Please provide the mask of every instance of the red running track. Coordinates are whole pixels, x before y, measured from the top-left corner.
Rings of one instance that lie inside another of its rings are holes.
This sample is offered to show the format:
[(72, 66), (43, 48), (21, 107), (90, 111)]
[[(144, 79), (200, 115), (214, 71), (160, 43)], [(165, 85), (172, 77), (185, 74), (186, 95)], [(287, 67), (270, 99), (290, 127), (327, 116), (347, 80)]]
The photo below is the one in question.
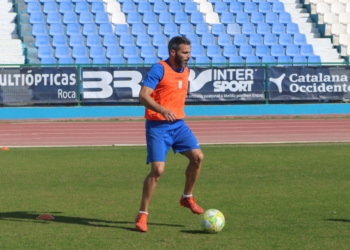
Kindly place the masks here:
[[(350, 119), (346, 119), (338, 118), (334, 119), (324, 118), (316, 119), (249, 119), (239, 120), (235, 119), (227, 120), (187, 120), (186, 122), (195, 134), (200, 144), (236, 144), (259, 143), (280, 143), (323, 142), (350, 142)], [(88, 122), (72, 122), (52, 121), (44, 122), (14, 122), (0, 123), (0, 147), (6, 146), (11, 147), (26, 147), (73, 146), (100, 146), (123, 145), (145, 145), (144, 125), (144, 121)]]

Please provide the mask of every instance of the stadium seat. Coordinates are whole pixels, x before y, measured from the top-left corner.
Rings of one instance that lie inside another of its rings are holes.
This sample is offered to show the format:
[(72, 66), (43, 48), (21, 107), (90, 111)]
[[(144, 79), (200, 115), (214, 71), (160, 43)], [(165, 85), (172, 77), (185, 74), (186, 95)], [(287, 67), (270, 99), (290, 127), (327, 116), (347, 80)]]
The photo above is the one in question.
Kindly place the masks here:
[(280, 34), (279, 39), (279, 44), (285, 46), (294, 44), (293, 43), (293, 39), (292, 35), (288, 34)]
[(46, 35), (48, 34), (46, 26), (46, 24), (42, 23), (38, 23), (40, 24), (33, 24), (32, 27), (32, 33), (34, 37), (41, 35)]
[(90, 47), (90, 58), (100, 57), (104, 57), (105, 56), (104, 47), (101, 45), (95, 45)]
[(46, 46), (50, 46), (50, 37), (47, 35), (37, 35), (35, 39), (35, 46), (38, 47)]
[(155, 34), (153, 37), (152, 44), (153, 46), (158, 47), (163, 45), (167, 45), (167, 40), (165, 35), (163, 34)]
[(187, 36), (189, 34), (194, 34), (194, 29), (191, 23), (182, 23), (181, 25), (180, 23), (179, 31), (180, 35)]
[(253, 56), (255, 55), (253, 49), (254, 48), (250, 45), (242, 45), (241, 47), (240, 45), (239, 55), (244, 58), (246, 58), (248, 56)]
[(96, 24), (92, 23), (88, 23), (84, 25), (83, 26), (82, 33), (84, 36), (97, 35), (98, 35), (98, 32)]
[(130, 1), (125, 1), (121, 6), (121, 11), (126, 14), (133, 12), (137, 12), (136, 6), (134, 2)]
[(79, 57), (75, 58), (75, 63), (78, 64), (90, 64), (91, 62), (88, 56), (82, 56), (84, 57)]
[(114, 35), (115, 36), (114, 34), (112, 25), (109, 23), (104, 23), (100, 25), (99, 28), (99, 34), (102, 36), (110, 35)]
[(119, 24), (115, 25), (115, 33), (119, 38), (122, 35), (129, 34), (129, 28), (127, 24)]
[(233, 45), (235, 45), (239, 47), (239, 46), (248, 45), (248, 40), (246, 35), (242, 34), (238, 34), (234, 36), (233, 41)]
[(285, 51), (287, 56), (289, 56), (293, 57), (299, 55), (300, 55), (299, 48), (299, 46), (294, 44), (292, 45), (287, 45), (286, 47), (286, 51)]
[(74, 12), (74, 7), (73, 3), (69, 1), (70, 2), (64, 2), (60, 3), (59, 10), (59, 12), (63, 14), (69, 12), (67, 13), (72, 12)]
[(135, 36), (137, 36), (141, 34), (146, 34), (147, 32), (146, 33), (146, 28), (144, 24), (142, 23), (136, 23), (132, 25), (131, 30), (131, 34)]
[(321, 60), (320, 56), (316, 55), (312, 56), (309, 56), (308, 59), (308, 65), (320, 65), (322, 61)]
[(229, 13), (228, 10), (228, 5), (226, 3), (222, 2), (216, 2), (214, 5), (214, 12), (219, 13), (217, 14), (222, 15), (224, 13)]
[(144, 62), (145, 66), (147, 64), (154, 64), (159, 62), (159, 61), (158, 57), (154, 56), (152, 57), (148, 57), (144, 58)]
[(215, 36), (219, 36), (221, 34), (226, 34), (226, 30), (225, 26), (221, 23), (219, 24), (213, 24), (212, 26), (211, 33)]
[(200, 45), (199, 37), (195, 34), (190, 34), (186, 36), (191, 42), (191, 45)]
[(278, 14), (273, 12), (268, 12), (267, 14), (266, 12), (265, 18), (265, 22), (271, 25), (275, 23), (276, 23), (280, 22), (278, 20)]
[(251, 14), (251, 20), (250, 18), (251, 23), (254, 23), (252, 24), (257, 25), (259, 23), (263, 23), (265, 22), (264, 15), (262, 13), (258, 12), (255, 12)]
[(117, 56), (119, 57), (114, 57), (110, 58), (110, 64), (125, 64), (124, 58), (121, 56)]
[(226, 46), (224, 47), (222, 52), (223, 56), (226, 56), (224, 57), (228, 58), (232, 56), (238, 56), (238, 54), (237, 47), (233, 45), (228, 45), (230, 46)]
[(244, 12), (249, 14), (250, 16), (253, 13), (257, 12), (257, 7), (256, 3), (252, 2), (245, 2), (243, 9)]
[(294, 36), (293, 43), (296, 45), (303, 45), (307, 44), (307, 42), (305, 34), (295, 34)]
[(301, 45), (300, 48), (300, 55), (305, 56), (312, 56), (314, 55), (313, 46), (309, 44), (305, 44), (307, 45)]
[(209, 27), (210, 26), (206, 23), (200, 23), (196, 25), (195, 32), (198, 36), (202, 36), (206, 34), (210, 34)]
[(144, 14), (146, 12), (150, 12), (152, 11), (152, 7), (150, 3), (148, 2), (140, 2), (137, 6), (137, 12), (141, 14)]
[(282, 13), (286, 11), (285, 10), (283, 2), (273, 2), (272, 5), (272, 12), (278, 13)]
[(242, 34), (240, 25), (236, 23), (229, 23), (227, 26), (227, 34), (234, 36), (238, 34)]
[(192, 14), (190, 16), (190, 23), (194, 24), (195, 25), (202, 23), (205, 23), (203, 14), (201, 12), (197, 11), (198, 12), (192, 12)]
[(264, 56), (263, 58), (262, 56), (261, 63), (276, 63), (276, 60), (274, 56)]
[(214, 35), (210, 34), (203, 34), (202, 37), (201, 44), (205, 47), (212, 45), (216, 45), (216, 43)]
[(276, 57), (281, 56), (285, 56), (285, 54), (284, 47), (281, 45), (275, 45), (277, 46), (272, 46), (271, 48), (271, 52), (270, 52), (272, 56)]
[(272, 25), (271, 32), (271, 33), (276, 34), (277, 36), (281, 36), (280, 35), (285, 33), (285, 28), (284, 24), (280, 23), (275, 23)]
[(77, 59), (77, 58), (88, 57), (88, 53), (87, 48), (86, 46), (74, 46), (72, 52), (72, 57), (76, 59)]
[(55, 52), (55, 56), (56, 58), (71, 57), (70, 47), (69, 49), (68, 45), (62, 45), (64, 46), (60, 46), (56, 47)]
[(79, 23), (82, 24), (86, 24), (93, 23), (93, 24), (95, 23), (94, 20), (93, 14), (90, 12), (81, 12), (79, 18)]
[(197, 4), (195, 2), (189, 1), (191, 2), (186, 2), (184, 5), (184, 12), (188, 13), (186, 14), (191, 14), (191, 13), (196, 12), (198, 11)]
[(42, 13), (41, 6), (42, 5), (38, 2), (29, 2), (27, 5), (27, 13), (31, 15), (31, 14), (38, 13)]
[(78, 46), (85, 46), (85, 41), (83, 35), (79, 34), (72, 34), (70, 37), (69, 44), (71, 47)]
[(193, 45), (191, 51), (191, 55), (194, 59), (195, 58), (199, 56), (203, 56), (207, 55), (205, 53), (204, 47), (201, 45)]
[[(189, 22), (188, 19), (187, 14), (184, 12), (177, 12), (176, 14), (175, 12), (174, 19), (174, 23), (179, 25), (183, 23), (187, 23)], [(166, 12), (164, 13), (168, 13), (170, 16), (168, 17), (172, 18), (170, 13)], [(161, 23), (160, 20), (159, 23)]]
[(172, 2), (169, 4), (168, 11), (169, 13), (174, 14), (178, 12), (182, 12), (182, 6), (180, 2)]
[(136, 38), (136, 45), (139, 47), (145, 46), (149, 46), (153, 43), (151, 43), (151, 39), (149, 35), (147, 34), (139, 34)]
[(158, 23), (156, 14), (153, 12), (146, 12), (145, 14), (144, 12), (143, 18), (142, 20), (144, 24), (148, 25), (152, 23)]
[(293, 59), (293, 65), (298, 65), (305, 66), (307, 62), (307, 57), (305, 56), (300, 55), (298, 56), (294, 56)]
[(229, 58), (229, 64), (243, 64), (244, 62), (242, 57), (240, 56), (232, 56), (230, 57)]
[(96, 34), (92, 35), (88, 35), (86, 39), (86, 46), (90, 47), (95, 46), (102, 46), (101, 39), (100, 35)]
[(233, 43), (231, 37), (229, 34), (220, 34), (218, 37), (217, 41), (218, 45), (222, 47), (226, 46), (234, 44)]
[(124, 13), (120, 12), (114, 12), (112, 15), (111, 23), (115, 25), (120, 24), (125, 24), (126, 22), (126, 18)]
[(59, 64), (74, 64), (74, 62), (72, 57), (61, 57), (63, 58), (59, 58), (58, 61)]
[(266, 45), (258, 45), (256, 48), (255, 55), (259, 57), (260, 58), (265, 57), (263, 56), (268, 56), (272, 55), (270, 53), (269, 47)]
[(138, 51), (138, 50), (137, 46), (131, 45), (126, 46), (124, 47), (124, 51), (123, 56), (126, 58), (139, 56)]
[(249, 35), (256, 34), (255, 28), (254, 24), (250, 23), (246, 23), (242, 24), (242, 34), (245, 34), (249, 36)]
[(119, 42), (121, 47), (127, 46), (131, 46), (135, 45), (134, 38), (131, 34), (122, 34), (120, 37), (120, 38)]
[(217, 45), (211, 45), (207, 47), (207, 53), (206, 55), (210, 58), (217, 56), (221, 56), (221, 50), (219, 46)]
[(205, 16), (205, 22), (209, 24), (210, 25), (216, 24), (220, 24), (220, 19), (218, 13), (212, 12), (208, 13)]
[(282, 12), (280, 13), (279, 14), (279, 19), (278, 19), (280, 23), (287, 24), (292, 22), (291, 14), (287, 12)]
[(68, 36), (71, 36), (77, 34), (82, 34), (82, 32), (79, 24), (77, 23), (70, 23), (72, 24), (67, 24), (66, 28), (66, 32)]
[[(224, 56), (218, 55), (220, 56), (215, 56), (212, 58), (211, 59), (212, 65), (215, 66), (226, 66), (227, 62), (226, 58)], [(217, 64), (219, 65), (214, 65)]]
[(257, 23), (256, 32), (257, 33), (263, 35), (270, 34), (271, 32), (269, 24), (265, 23), (259, 23), (258, 25)]
[(77, 2), (75, 5), (75, 12), (79, 14), (83, 13), (84, 12), (89, 12), (89, 4), (86, 2)]
[(265, 14), (271, 12), (272, 12), (271, 4), (268, 2), (263, 2), (259, 4), (258, 8), (258, 12)]
[[(162, 46), (159, 46), (157, 50), (157, 57), (158, 57), (162, 60), (164, 60), (168, 58), (169, 57), (168, 46), (166, 45)], [(193, 52), (193, 48), (192, 46), (192, 50)]]
[(154, 47), (150, 45), (151, 46), (142, 46), (140, 50), (140, 56), (143, 58), (150, 57), (154, 57), (156, 56), (155, 52)]
[(53, 47), (64, 46), (68, 46), (67, 36), (65, 35), (59, 35), (57, 36), (53, 36), (52, 41), (52, 45)]
[(43, 7), (43, 11), (45, 14), (52, 13), (57, 13), (58, 11), (57, 3), (55, 2), (48, 2), (44, 3)]
[(260, 60), (258, 56), (248, 56), (247, 58), (246, 56), (245, 62), (248, 64), (260, 64)]
[(127, 64), (130, 64), (139, 65), (143, 64), (143, 59), (141, 57), (137, 56), (132, 56), (134, 57), (128, 57), (127, 60)]
[(117, 45), (110, 45), (112, 46), (108, 46), (106, 50), (106, 57), (110, 59), (114, 57), (122, 57), (122, 55), (121, 48)]
[(241, 25), (245, 23), (250, 23), (250, 21), (248, 13), (242, 12), (238, 12), (236, 15), (236, 23), (240, 24)]
[(290, 57), (285, 55), (286, 56), (278, 56), (277, 59), (277, 64), (279, 65), (290, 66), (292, 65), (292, 61)]
[(160, 24), (158, 23), (152, 23), (153, 24), (149, 24), (147, 27), (147, 32), (149, 35), (153, 37), (154, 36), (158, 34), (163, 34), (162, 32), (162, 28)]
[(40, 62), (42, 63), (40, 64), (55, 64), (57, 63), (55, 58), (53, 57), (43, 57), (45, 58), (41, 58)]
[(221, 14), (220, 19), (221, 23), (227, 26), (227, 25), (232, 24), (236, 21), (234, 21), (234, 17), (233, 13), (227, 12), (225, 12)]
[(140, 13), (136, 12), (129, 12), (127, 15), (126, 22), (131, 25), (139, 23), (142, 23), (141, 17)]
[(107, 13), (103, 12), (99, 12), (95, 14), (95, 23), (99, 25), (104, 24), (110, 24), (109, 17)]
[(154, 13), (159, 15), (159, 14), (163, 12), (167, 12), (167, 8), (166, 4), (162, 1), (158, 2), (155, 2), (153, 6), (153, 11)]
[(108, 61), (106, 57), (104, 56), (100, 56), (102, 57), (95, 57), (92, 59), (92, 63), (95, 64), (108, 64)]
[(210, 64), (210, 60), (207, 56), (203, 55), (201, 56), (199, 56), (194, 59), (194, 64), (195, 62), (196, 66), (202, 66)]
[(249, 45), (250, 45), (254, 47), (258, 46), (259, 45), (263, 45), (264, 38), (263, 37), (261, 34), (254, 34), (250, 35), (249, 39), (249, 43), (248, 41)]
[(163, 29), (164, 35), (165, 35), (169, 37), (170, 35), (174, 34), (178, 34), (178, 32), (177, 25), (173, 23), (168, 23), (164, 25), (164, 31)]
[(105, 13), (105, 8), (103, 3), (102, 1), (100, 2), (93, 2), (91, 5), (91, 12), (96, 15), (97, 13), (101, 12)]
[(64, 27), (62, 23), (55, 23), (51, 25), (50, 24), (49, 33), (52, 36), (59, 35), (63, 35), (65, 34)]
[(230, 12), (235, 14), (243, 12), (243, 7), (241, 3), (232, 1), (230, 4), (229, 11)]
[(286, 28), (286, 33), (288, 34), (292, 34), (292, 35), (300, 33), (299, 31), (299, 27), (298, 24), (294, 23), (287, 23)]
[(67, 24), (72, 23), (78, 23), (78, 15), (77, 17), (76, 13), (72, 12), (67, 12), (63, 14), (63, 18), (62, 22), (67, 25)]
[(53, 50), (51, 46), (43, 46), (38, 48), (38, 58), (41, 59), (47, 57), (53, 57)]
[(35, 24), (41, 23), (45, 23), (45, 18), (43, 13), (41, 12), (35, 12), (30, 15), (30, 19), (29, 21), (32, 25)]
[(264, 45), (267, 45), (271, 47), (272, 46), (278, 45), (279, 43), (278, 44), (278, 39), (276, 35), (274, 34), (266, 34), (264, 37), (264, 42), (263, 40)]

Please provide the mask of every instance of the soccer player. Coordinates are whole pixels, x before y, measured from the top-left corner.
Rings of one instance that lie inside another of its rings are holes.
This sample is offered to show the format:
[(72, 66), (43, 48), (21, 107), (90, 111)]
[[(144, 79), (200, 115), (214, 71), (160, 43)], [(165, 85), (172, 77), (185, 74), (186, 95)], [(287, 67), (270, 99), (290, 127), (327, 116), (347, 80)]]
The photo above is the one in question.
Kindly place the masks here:
[(168, 44), (169, 58), (153, 65), (144, 80), (139, 95), (139, 100), (145, 107), (146, 129), (147, 155), (146, 164), (151, 163), (151, 169), (144, 181), (140, 209), (136, 218), (136, 230), (146, 233), (147, 229), (148, 207), (153, 194), (156, 188), (157, 183), (164, 171), (166, 154), (172, 146), (174, 153), (180, 153), (188, 158), (189, 163), (185, 172), (186, 177), (184, 190), (180, 200), (180, 205), (189, 209), (195, 214), (202, 214), (204, 211), (195, 201), (192, 194), (196, 181), (200, 173), (202, 162), (204, 156), (201, 150), (196, 138), (184, 121), (184, 108), (188, 87), (189, 70), (187, 64), (190, 58), (191, 44), (187, 38), (178, 36), (171, 39)]

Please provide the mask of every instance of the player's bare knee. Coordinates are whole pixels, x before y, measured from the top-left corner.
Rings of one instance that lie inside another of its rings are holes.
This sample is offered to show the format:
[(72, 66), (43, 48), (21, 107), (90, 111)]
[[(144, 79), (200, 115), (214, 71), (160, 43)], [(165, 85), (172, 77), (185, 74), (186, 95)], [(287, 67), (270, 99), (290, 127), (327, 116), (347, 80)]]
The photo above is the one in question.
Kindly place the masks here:
[(200, 151), (201, 152), (196, 153), (192, 159), (192, 163), (199, 168), (201, 167), (201, 164), (204, 158), (204, 154)]

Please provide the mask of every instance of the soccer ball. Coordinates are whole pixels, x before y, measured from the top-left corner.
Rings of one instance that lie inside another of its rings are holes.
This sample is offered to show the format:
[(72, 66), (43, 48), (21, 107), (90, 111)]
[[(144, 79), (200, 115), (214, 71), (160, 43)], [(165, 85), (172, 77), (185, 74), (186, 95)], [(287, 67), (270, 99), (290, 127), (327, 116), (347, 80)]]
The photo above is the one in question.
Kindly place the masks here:
[(203, 230), (209, 233), (217, 233), (221, 231), (225, 225), (225, 218), (224, 216), (219, 210), (215, 209), (210, 209), (206, 211), (201, 216), (200, 223)]

